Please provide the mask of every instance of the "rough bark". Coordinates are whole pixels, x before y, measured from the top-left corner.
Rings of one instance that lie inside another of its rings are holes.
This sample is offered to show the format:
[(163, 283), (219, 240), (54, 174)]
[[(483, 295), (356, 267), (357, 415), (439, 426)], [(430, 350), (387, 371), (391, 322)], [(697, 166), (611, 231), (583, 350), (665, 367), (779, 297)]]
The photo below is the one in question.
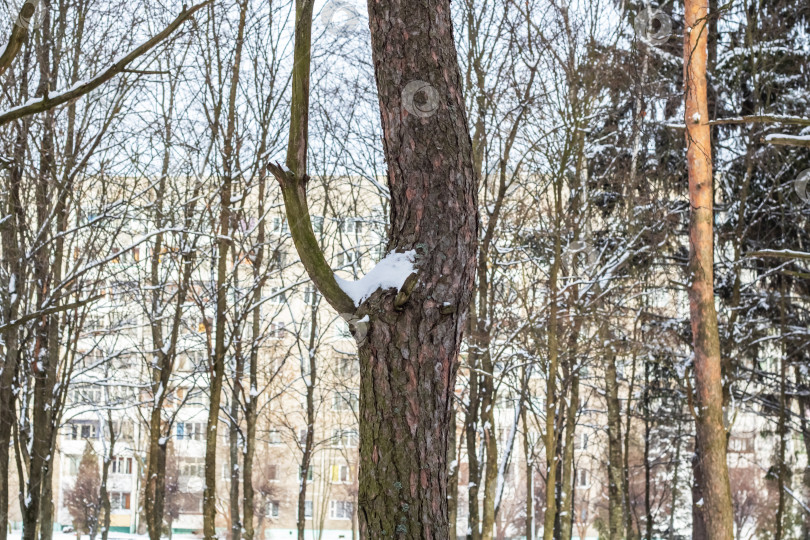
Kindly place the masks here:
[[(368, 333), (358, 346), (361, 369), (359, 421), (360, 425), (359, 524), (360, 538), (399, 538), (444, 539), (449, 536), (447, 506), (447, 456), (452, 404), (461, 338), (472, 293), (476, 254), (477, 226), (477, 182), (472, 163), (472, 151), (453, 36), (449, 0), (422, 0), (418, 5), (400, 0), (369, 3), (372, 48), (380, 107), (391, 204), (390, 251), (416, 251), (416, 271), (399, 293), (379, 291), (360, 306), (355, 315), (369, 316)], [(305, 114), (292, 108), (291, 137), (304, 133), (300, 148), (288, 148), (288, 172), (276, 166), (271, 169), (280, 182), (293, 238), (305, 267), (326, 300), (341, 312), (355, 309), (352, 300), (336, 284), (314, 238), (307, 209), (303, 169), (306, 141)], [(293, 100), (304, 110), (308, 107), (308, 74), (296, 63), (293, 85)], [(429, 103), (417, 103), (417, 107), (432, 114), (416, 114), (404, 87), (411, 81), (425, 81)], [(304, 252), (311, 245), (317, 253)], [(299, 52), (298, 30), (295, 50)]]
[(726, 435), (723, 419), (723, 395), (719, 335), (713, 288), (713, 197), (710, 131), (707, 101), (707, 26), (708, 6), (706, 0), (685, 0), (684, 65), (686, 141), (690, 207), (689, 298), (694, 351), (698, 466), (701, 470), (702, 483), (701, 490), (704, 501), (704, 517), (708, 536), (714, 540), (724, 540), (733, 538), (733, 515), (726, 455)]

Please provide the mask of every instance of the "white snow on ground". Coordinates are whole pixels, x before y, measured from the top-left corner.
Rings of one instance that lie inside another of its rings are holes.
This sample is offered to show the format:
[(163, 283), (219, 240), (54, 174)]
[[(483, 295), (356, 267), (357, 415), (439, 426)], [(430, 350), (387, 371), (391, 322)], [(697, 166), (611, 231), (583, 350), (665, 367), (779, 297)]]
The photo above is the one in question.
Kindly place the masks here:
[(341, 288), (354, 302), (357, 307), (377, 290), (394, 288), (399, 290), (409, 275), (413, 274), (414, 268), (415, 250), (402, 253), (390, 253), (362, 278), (356, 281), (345, 280), (335, 275), (335, 279)]

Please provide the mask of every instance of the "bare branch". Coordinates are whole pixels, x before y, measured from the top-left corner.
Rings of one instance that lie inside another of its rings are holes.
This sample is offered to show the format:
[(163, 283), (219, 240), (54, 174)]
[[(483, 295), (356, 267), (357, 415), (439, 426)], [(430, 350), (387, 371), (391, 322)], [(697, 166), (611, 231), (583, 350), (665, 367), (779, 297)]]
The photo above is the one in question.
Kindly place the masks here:
[(11, 64), (16, 56), (19, 52), (28, 34), (31, 19), (37, 7), (39, 0), (26, 0), (22, 6), (18, 17), (12, 26), (12, 31), (8, 41), (0, 57), (0, 75), (2, 75)]
[(8, 110), (0, 114), (0, 125), (27, 116), (47, 111), (80, 97), (92, 91), (108, 81), (118, 74), (125, 71), (130, 63), (148, 52), (174, 32), (177, 28), (197, 11), (214, 0), (205, 0), (205, 1), (181, 12), (165, 29), (148, 40), (90, 80), (81, 81), (70, 88), (52, 97), (46, 96), (30, 100), (22, 105)]

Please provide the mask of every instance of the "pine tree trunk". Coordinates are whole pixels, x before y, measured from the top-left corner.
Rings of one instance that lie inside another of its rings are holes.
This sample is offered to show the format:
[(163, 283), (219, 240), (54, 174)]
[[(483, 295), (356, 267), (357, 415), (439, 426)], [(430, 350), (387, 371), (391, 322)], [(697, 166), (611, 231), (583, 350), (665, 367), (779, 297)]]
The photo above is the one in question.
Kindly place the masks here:
[[(392, 207), (390, 251), (417, 250), (418, 279), (399, 294), (396, 307), (392, 293), (374, 295), (367, 306), (371, 319), (368, 338), (361, 344), (359, 523), (362, 538), (385, 538), (444, 539), (448, 537), (447, 492), (447, 449), (459, 351), (473, 286), (477, 237), (477, 179), (473, 169), (472, 150), (454, 42), (449, 0), (389, 0), (369, 4), (372, 45), (382, 121)], [(435, 89), (426, 93), (427, 105), (408, 98), (406, 86), (414, 81), (424, 81)], [(414, 106), (436, 111), (432, 116), (422, 117), (413, 113)]]
[(361, 538), (446, 539), (449, 535), (448, 512), (448, 443), (451, 430), (451, 410), (461, 342), (472, 294), (478, 230), (477, 185), (448, 0), (383, 0), (369, 4), (369, 16), (391, 205), (389, 251), (402, 252), (415, 251), (415, 270), (399, 292), (377, 291), (357, 309), (353, 300), (338, 286), (313, 233), (306, 198), (306, 167), (309, 93), (309, 60), (312, 0), (297, 0), (292, 102), (287, 167), (268, 166), (280, 183), (292, 236), (303, 265), (327, 301), (348, 320), (363, 320), (365, 331), (357, 334), (361, 374), (359, 414), (360, 454), (358, 523)]
[(701, 490), (704, 501), (704, 516), (707, 534), (713, 540), (730, 540), (733, 536), (733, 516), (726, 455), (726, 433), (723, 421), (723, 394), (717, 314), (715, 310), (713, 283), (713, 195), (710, 130), (707, 101), (707, 27), (708, 6), (706, 0), (685, 0), (684, 67), (687, 158), (691, 215), (690, 222), (689, 293), (694, 352), (694, 361), (697, 419), (697, 452), (702, 479)]

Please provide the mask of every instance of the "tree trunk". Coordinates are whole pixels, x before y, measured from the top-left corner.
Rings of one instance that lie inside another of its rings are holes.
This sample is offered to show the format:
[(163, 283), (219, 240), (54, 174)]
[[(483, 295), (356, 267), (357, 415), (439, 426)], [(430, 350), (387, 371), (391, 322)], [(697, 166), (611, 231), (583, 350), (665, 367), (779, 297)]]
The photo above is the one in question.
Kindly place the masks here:
[[(572, 372), (569, 402), (566, 409), (565, 428), (561, 465), (561, 478), (560, 515), (560, 539), (571, 539), (573, 529), (575, 494), (575, 475), (574, 450), (575, 432), (577, 420), (577, 414), (579, 407), (579, 376)], [(571, 349), (573, 353), (569, 358), (570, 363), (576, 356), (576, 338), (572, 331)]]
[(709, 14), (706, 0), (685, 0), (684, 64), (686, 141), (691, 215), (690, 220), (689, 295), (694, 351), (694, 362), (697, 417), (697, 453), (703, 481), (701, 487), (705, 510), (704, 515), (708, 536), (713, 540), (730, 540), (733, 536), (733, 515), (726, 455), (726, 433), (723, 421), (723, 392), (717, 316), (715, 309), (713, 283), (713, 197), (710, 128), (708, 121), (706, 65), (707, 61), (706, 21)]
[[(22, 121), (18, 127), (14, 148), (14, 165), (8, 173), (7, 198), (4, 214), (10, 216), (0, 227), (0, 233), (2, 240), (3, 266), (10, 280), (8, 286), (9, 296), (7, 304), (3, 306), (3, 322), (9, 322), (17, 319), (20, 302), (24, 294), (24, 281), (21, 277), (20, 264), (20, 248), (18, 234), (18, 217), (22, 207), (20, 199), (20, 186), (22, 179), (22, 166), (25, 153), (29, 121)], [(10, 327), (3, 331), (3, 339), (5, 346), (5, 355), (0, 377), (0, 540), (6, 540), (8, 532), (8, 512), (9, 502), (8, 480), (11, 473), (10, 460), (11, 436), (16, 419), (13, 412), (16, 397), (13, 391), (14, 379), (18, 375), (20, 351), (17, 344), (19, 329), (15, 327)]]
[(546, 506), (544, 518), (544, 540), (552, 540), (555, 528), (555, 522), (558, 510), (556, 502), (558, 497), (556, 476), (557, 470), (557, 439), (556, 424), (557, 416), (561, 413), (556, 406), (557, 393), (556, 384), (559, 352), (558, 347), (558, 336), (559, 328), (558, 315), (559, 311), (558, 278), (561, 255), (561, 240), (560, 223), (562, 211), (561, 192), (561, 181), (556, 181), (554, 188), (555, 220), (555, 227), (554, 250), (549, 279), (549, 300), (548, 357), (546, 375), (545, 429), (544, 438), (546, 457)]
[[(477, 440), (480, 403), (480, 397), (478, 389), (479, 378), (476, 372), (479, 367), (477, 360), (478, 354), (469, 354), (469, 389), (468, 393), (469, 401), (465, 416), (465, 426), (464, 430), (468, 461), (468, 524), (469, 536), (471, 540), (480, 540), (481, 536), (478, 498), (480, 478), (480, 472), (477, 448)], [(474, 300), (470, 308), (470, 326), (472, 326), (472, 321), (476, 320), (476, 308)]]
[[(418, 278), (395, 304), (393, 294), (375, 294), (367, 306), (371, 316), (370, 332), (360, 347), (361, 371), (360, 413), (360, 529), (362, 538), (380, 538), (386, 534), (397, 534), (399, 538), (447, 539), (447, 450), (459, 349), (472, 293), (477, 237), (477, 179), (473, 171), (472, 151), (452, 30), (449, 0), (423, 0), (418, 8), (404, 0), (369, 3), (373, 54), (381, 110), (391, 203), (392, 231), (388, 246), (391, 251), (417, 250)], [(428, 110), (436, 109), (432, 117), (417, 116), (414, 109), (425, 110), (407, 90), (416, 81), (424, 81), (434, 88), (424, 91)]]
[[(240, 505), (241, 501), (239, 488), (240, 480), (239, 455), (239, 430), (240, 392), (244, 369), (244, 359), (237, 343), (237, 350), (235, 356), (235, 367), (231, 391), (231, 399), (229, 415), (229, 460), (230, 468), (229, 472), (230, 482), (229, 486), (231, 529), (229, 540), (241, 540), (242, 524), (240, 517)], [(236, 275), (237, 284), (240, 278)]]
[(297, 504), (298, 508), (297, 521), (298, 540), (305, 540), (305, 529), (306, 519), (305, 510), (307, 493), (309, 469), (313, 460), (314, 446), (315, 402), (315, 395), (317, 379), (317, 368), (315, 350), (317, 335), (317, 303), (314, 302), (310, 314), (310, 332), (308, 346), (308, 373), (301, 373), (302, 379), (306, 380), (306, 413), (307, 422), (305, 439), (302, 450), (302, 459), (299, 476), (300, 481)]
[(473, 169), (471, 145), (454, 42), (449, 0), (422, 0), (418, 6), (404, 0), (384, 0), (369, 4), (370, 24), (391, 204), (391, 236), (387, 245), (390, 252), (415, 251), (415, 272), (407, 279), (398, 294), (379, 290), (358, 306), (338, 285), (313, 234), (306, 199), (306, 144), (309, 95), (309, 48), (312, 0), (297, 1), (297, 20), (290, 133), (286, 170), (277, 165), (270, 168), (280, 183), (293, 239), (304, 266), (326, 300), (347, 319), (365, 321), (367, 332), (357, 333), (361, 371), (359, 422), (360, 426), (359, 527), (361, 538), (446, 539), (449, 535), (447, 503), (448, 441), (459, 349), (472, 294), (477, 242), (477, 179)]
[(652, 492), (652, 466), (650, 458), (650, 423), (649, 390), (650, 380), (649, 376), (650, 362), (645, 362), (644, 367), (643, 413), (644, 415), (644, 457), (645, 490), (644, 497), (645, 521), (645, 540), (652, 540), (653, 523), (652, 504), (651, 498)]
[[(229, 248), (233, 243), (230, 229), (232, 212), (231, 205), (231, 197), (234, 171), (238, 169), (237, 150), (234, 146), (234, 137), (236, 126), (236, 99), (240, 76), (241, 58), (247, 10), (247, 0), (240, 2), (240, 16), (238, 24), (237, 37), (231, 69), (231, 75), (227, 106), (227, 119), (223, 141), (222, 158), (222, 182), (220, 188), (220, 209), (216, 252), (217, 256), (215, 324), (214, 348), (210, 368), (210, 402), (206, 436), (205, 469), (205, 485), (203, 499), (203, 532), (206, 540), (212, 540), (216, 535), (216, 469), (217, 435), (225, 366), (227, 324), (226, 326), (227, 307), (228, 255)], [(217, 118), (214, 128), (219, 128)]]
[(522, 407), (521, 414), (523, 429), (523, 448), (526, 461), (526, 476), (525, 480), (526, 498), (526, 540), (535, 540), (534, 500), (533, 461), (531, 454), (532, 449), (531, 446), (529, 426), (527, 419), (527, 407)]
[[(258, 214), (261, 218), (258, 224), (257, 237), (256, 256), (253, 266), (255, 288), (253, 292), (253, 304), (251, 342), (249, 365), (249, 378), (250, 390), (248, 395), (245, 413), (246, 431), (243, 460), (243, 496), (244, 536), (245, 540), (254, 540), (255, 533), (254, 520), (253, 466), (256, 444), (256, 430), (258, 415), (259, 382), (258, 373), (261, 326), (261, 300), (267, 274), (261, 271), (264, 260), (266, 231), (265, 206), (266, 174), (263, 169), (259, 174), (258, 191)], [(260, 150), (264, 152), (265, 148), (263, 138)]]
[(448, 508), (449, 540), (457, 540), (457, 520), (458, 498), (458, 473), (459, 467), (457, 451), (457, 441), (456, 424), (457, 408), (454, 403), (451, 407), (451, 421), (450, 419), (451, 430), (449, 434), (448, 449), (448, 497)]
[[(108, 538), (111, 521), (111, 504), (107, 484), (109, 476), (109, 469), (115, 454), (115, 440), (116, 436), (111, 411), (107, 410), (107, 428), (110, 434), (108, 451), (103, 460), (100, 490), (100, 500), (101, 514), (103, 517), (103, 521), (101, 525), (101, 540), (107, 540)], [(109, 392), (106, 393), (109, 398)]]
[(624, 490), (620, 400), (618, 396), (618, 387), (616, 361), (616, 354), (612, 351), (608, 351), (608, 355), (605, 374), (606, 380), (608, 427), (608, 510), (609, 514), (608, 527), (608, 540), (619, 540), (624, 538)]
[[(808, 422), (808, 412), (810, 412), (810, 389), (806, 382), (806, 378), (802, 375), (800, 366), (797, 362), (794, 366), (794, 374), (798, 384), (797, 399), (799, 406), (800, 427), (804, 446), (804, 450), (808, 460), (805, 465), (802, 478), (804, 501), (810, 501), (810, 422)], [(801, 538), (810, 538), (810, 512), (802, 512)]]

